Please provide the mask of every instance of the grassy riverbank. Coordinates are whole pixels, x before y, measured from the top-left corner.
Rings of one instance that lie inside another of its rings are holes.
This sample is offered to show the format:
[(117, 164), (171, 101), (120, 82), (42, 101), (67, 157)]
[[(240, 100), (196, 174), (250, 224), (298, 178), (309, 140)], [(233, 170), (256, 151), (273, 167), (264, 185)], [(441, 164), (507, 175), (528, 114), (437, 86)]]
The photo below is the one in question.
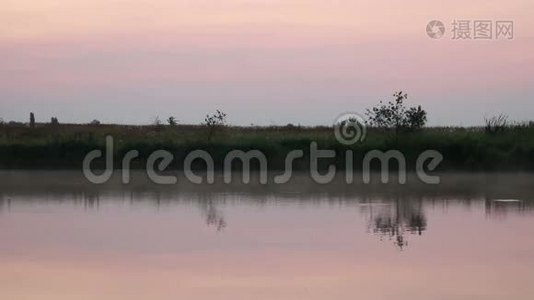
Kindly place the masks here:
[(413, 169), (418, 155), (425, 150), (432, 149), (442, 153), (444, 160), (440, 165), (440, 170), (497, 171), (534, 170), (534, 126), (513, 126), (494, 134), (487, 134), (483, 128), (426, 128), (419, 131), (395, 133), (372, 128), (368, 130), (365, 141), (349, 146), (341, 145), (335, 138), (333, 129), (329, 127), (229, 127), (219, 128), (208, 142), (209, 130), (204, 126), (185, 125), (169, 126), (80, 125), (53, 125), (37, 124), (35, 128), (19, 125), (0, 125), (0, 169), (74, 169), (81, 168), (84, 156), (91, 150), (104, 148), (106, 135), (112, 135), (115, 141), (115, 167), (120, 167), (120, 163), (125, 153), (131, 150), (138, 150), (141, 157), (133, 161), (133, 166), (137, 168), (143, 167), (148, 156), (155, 150), (168, 150), (174, 155), (173, 168), (181, 168), (185, 156), (193, 150), (202, 149), (210, 153), (214, 160), (217, 168), (221, 168), (226, 154), (232, 150), (260, 150), (267, 156), (269, 169), (283, 169), (287, 152), (298, 149), (305, 151), (304, 157), (293, 162), (294, 169), (309, 169), (309, 148), (311, 142), (317, 142), (320, 149), (336, 150), (336, 159), (321, 159), (320, 164), (323, 168), (332, 163), (343, 169), (345, 165), (345, 151), (349, 149), (354, 151), (354, 165), (356, 169), (361, 168), (363, 156), (372, 149), (385, 150), (398, 149), (405, 155), (408, 168)]

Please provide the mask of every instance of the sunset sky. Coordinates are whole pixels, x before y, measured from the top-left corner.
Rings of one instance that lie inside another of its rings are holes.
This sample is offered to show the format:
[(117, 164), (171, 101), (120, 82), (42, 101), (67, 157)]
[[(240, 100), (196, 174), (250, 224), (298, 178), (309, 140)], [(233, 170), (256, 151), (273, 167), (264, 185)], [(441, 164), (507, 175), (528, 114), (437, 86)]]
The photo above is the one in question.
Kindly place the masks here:
[[(197, 0), (193, 1), (147, 0), (3, 0), (0, 17), (0, 117), (5, 121), (27, 121), (32, 110), (40, 123), (55, 115), (62, 122), (87, 123), (94, 119), (107, 123), (149, 124), (158, 116), (163, 120), (172, 114), (182, 123), (200, 123), (207, 113), (220, 109), (227, 112), (230, 123), (240, 125), (331, 124), (338, 115), (348, 111), (361, 112), (380, 100), (389, 100), (393, 91), (402, 90), (409, 94), (409, 104), (421, 104), (429, 111), (429, 125), (480, 125), (485, 116), (504, 113), (517, 122), (534, 118), (534, 0), (423, 1), (379, 0), (356, 1), (336, 0)], [(514, 39), (494, 38), (488, 40), (453, 40), (451, 30), (453, 20), (514, 20)], [(429, 39), (425, 30), (427, 23), (434, 19), (442, 21), (447, 29), (442, 39)]]

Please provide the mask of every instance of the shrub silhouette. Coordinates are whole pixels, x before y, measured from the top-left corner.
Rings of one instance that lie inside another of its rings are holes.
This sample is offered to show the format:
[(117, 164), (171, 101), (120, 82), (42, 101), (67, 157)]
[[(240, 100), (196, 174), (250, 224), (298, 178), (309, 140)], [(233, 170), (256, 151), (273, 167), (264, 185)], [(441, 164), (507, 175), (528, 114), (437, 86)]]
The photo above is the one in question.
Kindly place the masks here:
[(167, 123), (171, 126), (175, 126), (177, 125), (177, 121), (175, 117), (171, 116), (167, 119)]
[(485, 132), (488, 134), (497, 134), (497, 133), (505, 131), (508, 125), (508, 118), (506, 115), (501, 114), (488, 118), (484, 118), (485, 122)]
[(212, 140), (211, 139), (216, 130), (217, 129), (226, 125), (226, 113), (223, 112), (219, 110), (216, 110), (216, 113), (211, 115), (206, 115), (206, 117), (203, 124), (208, 127), (208, 142)]
[(395, 129), (396, 134), (400, 129), (413, 129), (413, 130), (422, 128), (426, 124), (427, 118), (427, 114), (425, 110), (423, 110), (421, 106), (407, 108), (403, 102), (409, 97), (406, 93), (400, 91), (393, 94), (394, 100), (384, 104), (381, 100), (378, 105), (366, 111), (366, 115), (368, 118), (368, 124), (375, 127), (390, 129)]

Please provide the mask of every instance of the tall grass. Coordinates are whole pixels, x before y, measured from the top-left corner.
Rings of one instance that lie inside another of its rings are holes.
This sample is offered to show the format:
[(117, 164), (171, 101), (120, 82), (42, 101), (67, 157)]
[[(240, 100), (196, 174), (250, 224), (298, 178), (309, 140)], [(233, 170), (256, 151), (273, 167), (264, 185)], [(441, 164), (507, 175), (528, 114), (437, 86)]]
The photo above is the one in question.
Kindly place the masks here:
[(143, 168), (147, 158), (153, 151), (162, 149), (170, 151), (175, 157), (172, 167), (181, 169), (184, 157), (192, 150), (201, 149), (210, 153), (214, 159), (217, 168), (222, 168), (225, 155), (231, 150), (238, 149), (245, 151), (256, 149), (261, 151), (267, 156), (270, 169), (284, 169), (286, 154), (295, 149), (304, 150), (305, 157), (294, 162), (294, 169), (305, 169), (309, 167), (309, 147), (311, 142), (316, 141), (321, 149), (335, 150), (337, 154), (334, 160), (322, 159), (320, 166), (324, 168), (331, 163), (340, 168), (345, 168), (344, 152), (350, 149), (354, 154), (354, 168), (359, 169), (364, 156), (370, 150), (399, 150), (407, 157), (408, 167), (413, 168), (418, 155), (425, 150), (434, 149), (443, 153), (444, 159), (440, 166), (441, 170), (495, 171), (500, 170), (534, 170), (534, 123), (518, 124), (507, 125), (496, 133), (488, 134), (484, 127), (439, 127), (427, 128), (413, 132), (402, 132), (396, 137), (394, 133), (374, 128), (369, 128), (366, 141), (350, 146), (345, 146), (337, 142), (331, 127), (224, 127), (209, 139), (210, 129), (204, 126), (187, 125), (165, 126), (83, 125), (64, 124), (54, 125), (36, 124), (34, 128), (22, 125), (0, 125), (0, 168), (5, 169), (23, 168), (32, 169), (81, 168), (84, 156), (90, 151), (96, 149), (104, 149), (106, 135), (113, 135), (115, 142), (115, 167), (119, 167), (123, 155), (130, 150), (138, 150), (141, 156), (132, 163), (135, 168)]

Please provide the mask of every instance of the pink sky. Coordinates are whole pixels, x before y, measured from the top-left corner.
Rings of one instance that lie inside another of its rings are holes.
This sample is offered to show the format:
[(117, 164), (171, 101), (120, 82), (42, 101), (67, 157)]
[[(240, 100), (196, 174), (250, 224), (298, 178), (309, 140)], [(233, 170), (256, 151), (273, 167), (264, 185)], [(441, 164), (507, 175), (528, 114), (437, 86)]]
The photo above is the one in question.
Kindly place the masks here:
[[(470, 125), (482, 123), (484, 116), (503, 112), (518, 121), (528, 120), (534, 111), (534, 3), (529, 0), (493, 1), (302, 1), (298, 0), (170, 1), (121, 1), (99, 0), (87, 1), (7, 0), (0, 11), (0, 105), (0, 119), (25, 121), (30, 111), (35, 112), (38, 121), (47, 121), (53, 115), (65, 122), (88, 122), (95, 118), (105, 122), (132, 123), (149, 123), (157, 116), (163, 119), (172, 114), (183, 123), (199, 123), (205, 114), (219, 108), (227, 112), (232, 124), (330, 124), (338, 114), (348, 111), (360, 112), (399, 89), (409, 92), (411, 104), (422, 104), (429, 112), (430, 125)], [(478, 20), (514, 20), (514, 39), (468, 40), (452, 40), (451, 24), (455, 19)], [(424, 31), (427, 24), (432, 19), (442, 20), (446, 27), (445, 37), (438, 40), (429, 38)]]

